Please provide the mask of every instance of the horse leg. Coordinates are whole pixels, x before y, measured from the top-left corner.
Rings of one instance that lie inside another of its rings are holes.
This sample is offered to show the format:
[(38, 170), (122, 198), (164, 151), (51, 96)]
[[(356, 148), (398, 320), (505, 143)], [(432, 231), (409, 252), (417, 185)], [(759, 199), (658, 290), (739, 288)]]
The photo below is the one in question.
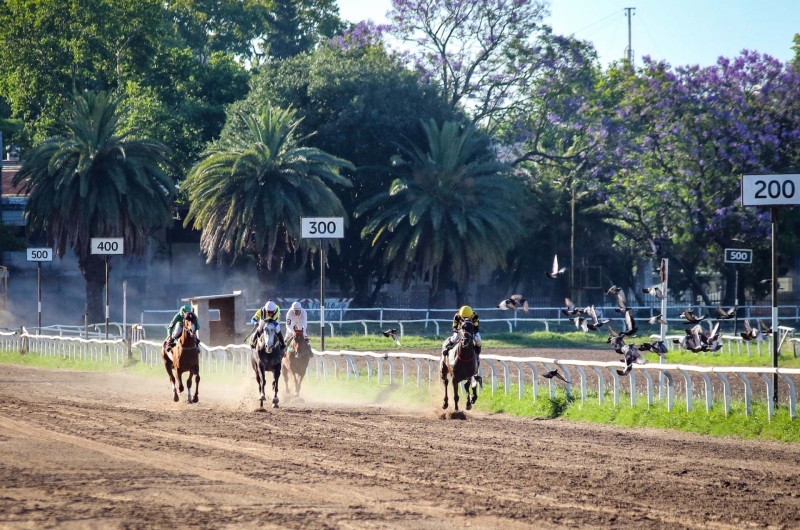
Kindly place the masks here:
[(291, 371), (290, 367), (289, 367), (285, 365), (282, 367), (284, 368), (283, 373), (283, 377), (285, 389), (285, 393), (287, 396), (290, 395), (289, 382), (289, 374)]
[(442, 366), (441, 378), (444, 388), (444, 398), (442, 406), (443, 410), (448, 408), (448, 382), (447, 378), (448, 372), (447, 366), (446, 366), (443, 361)]
[(190, 370), (187, 374), (187, 402), (188, 404), (192, 404), (192, 371)]
[(199, 386), (200, 378), (199, 367), (195, 369), (194, 377), (195, 375), (195, 391), (194, 395), (193, 400), (194, 403), (198, 403), (199, 399)]
[(454, 409), (455, 411), (459, 411), (458, 403), (459, 403), (458, 383), (455, 376), (452, 379), (453, 392), (454, 396)]
[(183, 371), (179, 369), (176, 369), (177, 380), (178, 384), (178, 390), (181, 394), (184, 390), (184, 386), (182, 380), (182, 375)]
[(278, 406), (279, 400), (278, 396), (280, 375), (281, 371), (281, 365), (279, 364), (277, 368), (273, 369), (273, 381), (272, 386), (274, 395), (272, 400), (273, 408), (279, 408)]
[(299, 397), (300, 390), (304, 376), (299, 376), (296, 374), (294, 374), (295, 392), (295, 397)]
[(179, 401), (178, 390), (177, 392), (176, 381), (173, 372), (173, 363), (169, 359), (165, 357), (164, 359), (165, 363), (165, 368), (167, 372), (172, 386), (173, 394), (173, 401), (175, 402)]

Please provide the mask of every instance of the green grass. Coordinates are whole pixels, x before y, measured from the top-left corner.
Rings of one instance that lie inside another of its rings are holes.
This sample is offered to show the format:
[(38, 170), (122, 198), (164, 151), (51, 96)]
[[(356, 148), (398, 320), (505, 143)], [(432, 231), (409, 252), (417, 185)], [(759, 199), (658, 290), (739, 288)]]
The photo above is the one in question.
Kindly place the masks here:
[[(718, 352), (714, 355), (707, 353), (694, 353), (676, 348), (667, 353), (664, 361), (671, 364), (683, 364), (707, 366), (744, 366), (767, 367), (772, 366), (772, 356), (766, 354), (766, 349), (764, 355), (757, 355), (749, 356), (745, 353), (739, 355), (734, 351), (733, 355), (728, 354), (725, 347), (725, 353)], [(791, 348), (784, 347), (779, 358), (779, 366), (786, 368), (800, 368), (800, 358), (795, 358)], [(660, 358), (655, 354), (648, 354), (644, 356), (649, 362), (658, 363)]]
[(83, 371), (107, 371), (120, 370), (124, 368), (123, 364), (105, 361), (105, 362), (86, 360), (70, 359), (57, 356), (41, 356), (36, 353), (30, 353), (23, 355), (16, 351), (0, 351), (0, 364), (14, 364), (28, 366), (33, 366), (51, 369), (67, 369)]
[[(482, 334), (485, 351), (495, 348), (595, 348), (600, 347), (606, 344), (606, 336), (597, 334), (586, 334), (579, 332), (560, 333), (540, 331), (529, 333), (502, 333)], [(390, 351), (425, 350), (429, 352), (438, 352), (445, 337), (424, 337), (407, 335), (399, 339), (403, 347), (398, 347), (392, 340), (381, 335), (363, 335), (354, 334), (345, 336), (326, 337), (325, 341), (326, 349), (333, 350), (374, 351)], [(319, 348), (320, 342), (318, 337), (312, 337), (311, 341), (313, 348)]]

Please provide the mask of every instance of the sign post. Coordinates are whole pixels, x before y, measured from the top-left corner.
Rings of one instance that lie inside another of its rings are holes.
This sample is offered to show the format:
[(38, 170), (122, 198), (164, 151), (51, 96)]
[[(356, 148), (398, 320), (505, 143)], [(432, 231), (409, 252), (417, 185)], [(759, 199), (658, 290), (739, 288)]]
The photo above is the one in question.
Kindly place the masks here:
[[(661, 312), (664, 322), (668, 322), (667, 317), (667, 304), (668, 282), (668, 259), (662, 257), (660, 271), (661, 287), (661, 291), (664, 297), (661, 301)], [(663, 400), (663, 394), (665, 389), (664, 376), (663, 371), (659, 371), (659, 400)], [(661, 341), (666, 342), (667, 324), (661, 324), (660, 327)], [(664, 356), (659, 356), (659, 363), (661, 364), (665, 363)]]
[(316, 218), (301, 218), (301, 238), (315, 238), (319, 239), (320, 247), (320, 325), (321, 351), (325, 350), (324, 342), (325, 334), (325, 305), (324, 296), (325, 274), (325, 249), (326, 239), (340, 239), (344, 237), (344, 219), (340, 217)]
[(91, 238), (91, 254), (96, 255), (105, 255), (105, 339), (108, 340), (109, 336), (109, 255), (124, 255), (124, 238)]
[(37, 262), (37, 282), (38, 308), (37, 312), (38, 316), (37, 321), (37, 335), (39, 335), (41, 331), (42, 321), (42, 297), (41, 274), (41, 262), (52, 262), (53, 258), (53, 251), (49, 248), (27, 248), (27, 261)]
[[(724, 249), (724, 262), (736, 265), (739, 264), (751, 264), (753, 252), (752, 249)], [(738, 267), (734, 267), (735, 271), (735, 282), (734, 293), (735, 299), (734, 306), (738, 308), (739, 307), (738, 290)], [(738, 309), (734, 318), (734, 336), (737, 332), (738, 315)]]
[[(777, 236), (778, 206), (795, 205), (800, 204), (800, 174), (775, 174), (771, 175), (742, 175), (742, 206), (763, 207), (770, 207), (771, 233), (771, 265), (772, 317), (773, 367), (777, 369), (780, 344), (779, 340), (777, 299), (778, 289), (777, 266)], [(778, 404), (778, 376), (776, 372), (773, 376), (773, 403), (776, 408)]]

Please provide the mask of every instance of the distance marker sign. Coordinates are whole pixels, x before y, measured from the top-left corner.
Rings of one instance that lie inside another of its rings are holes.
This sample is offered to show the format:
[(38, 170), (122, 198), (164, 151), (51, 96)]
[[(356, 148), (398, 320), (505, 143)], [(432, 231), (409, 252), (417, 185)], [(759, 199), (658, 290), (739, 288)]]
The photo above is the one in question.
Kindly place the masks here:
[(301, 218), (301, 238), (333, 239), (344, 238), (344, 221), (342, 217), (328, 217), (324, 218)]
[(752, 263), (752, 249), (724, 249), (724, 263), (731, 263), (748, 264)]
[(34, 262), (49, 262), (53, 261), (53, 250), (50, 248), (27, 248), (27, 261)]
[(96, 255), (124, 255), (124, 238), (91, 238), (91, 254)]
[(765, 206), (796, 205), (800, 204), (800, 174), (785, 174), (781, 175), (742, 175), (742, 206)]

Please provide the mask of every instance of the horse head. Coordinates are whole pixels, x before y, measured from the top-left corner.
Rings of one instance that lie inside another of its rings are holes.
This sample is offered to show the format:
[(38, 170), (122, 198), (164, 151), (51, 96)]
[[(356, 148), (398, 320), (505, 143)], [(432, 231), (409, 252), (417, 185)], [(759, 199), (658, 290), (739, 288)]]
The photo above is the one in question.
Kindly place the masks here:
[(270, 319), (266, 321), (265, 329), (266, 333), (266, 351), (271, 354), (275, 343), (275, 336), (277, 331), (278, 325), (276, 321)]
[(468, 320), (463, 322), (460, 329), (461, 333), (461, 342), (462, 346), (470, 346), (473, 340), (475, 329), (474, 324)]
[(197, 317), (195, 313), (191, 312), (184, 313), (183, 322), (183, 327), (182, 340), (188, 341), (190, 337), (193, 339), (196, 333), (197, 327)]

